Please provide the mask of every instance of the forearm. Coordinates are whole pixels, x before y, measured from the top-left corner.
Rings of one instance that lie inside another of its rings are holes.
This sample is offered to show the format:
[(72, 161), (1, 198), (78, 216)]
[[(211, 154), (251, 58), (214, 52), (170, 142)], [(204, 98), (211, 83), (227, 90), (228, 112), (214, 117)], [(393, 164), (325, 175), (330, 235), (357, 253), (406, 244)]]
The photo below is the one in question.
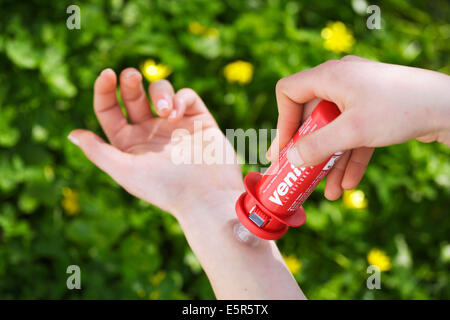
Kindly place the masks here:
[(234, 202), (239, 195), (239, 191), (231, 195), (227, 195), (218, 200), (215, 206), (210, 205), (202, 207), (194, 212), (184, 212), (179, 219), (180, 224), (192, 249), (200, 261), (210, 281), (217, 298), (222, 299), (306, 299), (286, 265), (274, 241), (259, 240), (259, 245), (253, 247), (241, 242), (234, 236), (233, 225), (237, 221), (234, 209)]

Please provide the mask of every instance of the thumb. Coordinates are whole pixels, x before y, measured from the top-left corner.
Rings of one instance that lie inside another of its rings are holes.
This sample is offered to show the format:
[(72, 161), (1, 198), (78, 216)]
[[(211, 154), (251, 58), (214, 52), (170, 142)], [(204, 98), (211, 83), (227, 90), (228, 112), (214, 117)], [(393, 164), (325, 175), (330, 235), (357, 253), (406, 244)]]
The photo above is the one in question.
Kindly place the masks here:
[(333, 121), (321, 128), (299, 139), (287, 153), (287, 159), (295, 166), (305, 167), (319, 164), (326, 160), (333, 154), (337, 152), (348, 150), (361, 146), (363, 142), (362, 137), (362, 131), (363, 127), (357, 118), (355, 113), (351, 110), (344, 112)]
[(110, 175), (114, 180), (118, 181), (118, 178), (129, 155), (121, 151), (115, 147), (109, 144), (92, 132), (87, 130), (76, 129), (69, 134), (68, 138), (71, 142), (79, 147), (83, 151), (87, 158), (103, 171)]

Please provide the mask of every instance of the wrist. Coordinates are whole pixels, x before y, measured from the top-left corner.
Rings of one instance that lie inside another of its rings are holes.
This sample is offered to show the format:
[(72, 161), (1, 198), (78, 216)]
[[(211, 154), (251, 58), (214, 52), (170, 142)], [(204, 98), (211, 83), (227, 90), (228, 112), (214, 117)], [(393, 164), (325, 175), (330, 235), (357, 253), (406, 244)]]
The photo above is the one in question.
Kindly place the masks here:
[(450, 93), (449, 93), (447, 101), (448, 101), (447, 105), (442, 107), (439, 111), (440, 111), (437, 117), (439, 120), (440, 125), (439, 126), (438, 133), (448, 134), (450, 131)]
[(273, 241), (259, 240), (257, 246), (244, 242), (237, 237), (234, 230), (234, 225), (238, 220), (235, 213), (235, 202), (244, 189), (229, 189), (213, 192), (198, 206), (192, 206), (192, 210), (186, 209), (178, 215), (178, 220), (182, 229), (191, 248), (199, 260), (211, 283), (217, 299), (300, 299), (305, 298), (298, 285), (285, 264), (282, 257)]
[(432, 114), (430, 122), (433, 124), (433, 127), (427, 135), (425, 141), (426, 142), (436, 141), (444, 144), (450, 147), (450, 93), (446, 93), (446, 95), (442, 95), (442, 100), (446, 102), (431, 109), (432, 109), (431, 114)]
[(244, 187), (240, 188), (214, 189), (204, 192), (196, 196), (191, 197), (178, 205), (172, 210), (173, 215), (177, 218), (181, 225), (185, 224), (189, 224), (192, 222), (206, 219), (213, 220), (217, 222), (224, 222), (236, 217), (235, 212), (235, 204), (240, 195), (245, 191)]
[(429, 106), (424, 108), (426, 112), (424, 120), (431, 113), (431, 118), (433, 125), (433, 133), (439, 133), (446, 132), (450, 131), (450, 93), (448, 90), (450, 83), (450, 77), (433, 71), (433, 75), (439, 80), (433, 82), (434, 91), (434, 95), (433, 99), (429, 102)]

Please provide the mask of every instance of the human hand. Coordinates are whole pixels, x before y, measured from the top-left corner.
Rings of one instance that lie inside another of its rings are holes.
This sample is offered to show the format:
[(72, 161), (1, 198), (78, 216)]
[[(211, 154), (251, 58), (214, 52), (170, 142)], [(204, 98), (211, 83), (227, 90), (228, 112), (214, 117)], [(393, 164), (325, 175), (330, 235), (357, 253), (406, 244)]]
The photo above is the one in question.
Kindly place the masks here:
[[(296, 281), (290, 273), (273, 241), (264, 241), (256, 249), (243, 244), (233, 236), (233, 223), (237, 221), (233, 205), (244, 189), (241, 172), (236, 160), (234, 150), (219, 128), (199, 96), (191, 89), (182, 89), (175, 93), (170, 83), (164, 80), (152, 83), (148, 90), (159, 117), (153, 116), (142, 83), (142, 77), (136, 69), (128, 68), (120, 74), (120, 90), (130, 123), (123, 113), (116, 97), (116, 74), (110, 69), (104, 70), (97, 79), (94, 88), (94, 109), (100, 124), (111, 144), (105, 142), (92, 132), (79, 129), (70, 132), (69, 139), (81, 148), (89, 159), (130, 193), (173, 214), (178, 221), (193, 251), (196, 255), (210, 280), (216, 296), (223, 299), (305, 299)], [(224, 162), (207, 163), (203, 157), (201, 163), (175, 164), (173, 151), (198, 149), (202, 151), (212, 143), (219, 145), (210, 149), (221, 150)], [(172, 139), (177, 129), (185, 129), (185, 134)]]
[[(232, 147), (221, 132), (209, 111), (197, 94), (191, 89), (182, 89), (175, 93), (169, 81), (163, 80), (152, 83), (149, 88), (151, 99), (159, 117), (153, 115), (143, 87), (141, 74), (135, 68), (127, 68), (120, 74), (120, 93), (128, 114), (129, 122), (123, 113), (117, 99), (116, 92), (117, 77), (113, 70), (107, 69), (100, 74), (95, 83), (94, 90), (94, 109), (99, 122), (111, 144), (107, 143), (90, 131), (78, 129), (71, 132), (68, 139), (79, 146), (90, 160), (109, 175), (126, 190), (133, 195), (157, 206), (177, 217), (185, 212), (193, 212), (198, 205), (213, 207), (225, 200), (234, 203), (235, 199), (243, 190), (241, 170), (236, 161), (232, 164), (187, 164), (174, 164), (174, 148), (181, 148), (180, 143), (187, 148), (198, 148), (202, 150), (206, 143), (200, 136), (210, 135), (216, 137), (211, 143), (221, 143), (224, 147), (225, 153), (234, 158), (235, 154)], [(179, 141), (172, 140), (172, 133), (178, 129), (185, 129), (188, 134)], [(194, 133), (194, 120), (199, 125)], [(189, 145), (193, 140), (194, 146)]]
[(315, 98), (319, 98), (331, 101), (337, 104), (343, 114), (326, 126), (298, 140), (295, 146), (288, 152), (287, 157), (294, 165), (301, 166), (315, 165), (325, 160), (332, 154), (338, 151), (346, 151), (327, 176), (325, 195), (330, 200), (338, 199), (344, 189), (354, 189), (361, 179), (375, 147), (385, 146), (401, 143), (415, 138), (424, 142), (440, 141), (450, 147), (450, 77), (441, 73), (415, 68), (376, 62), (354, 56), (347, 56), (340, 60), (330, 60), (316, 67), (281, 79), (277, 84), (276, 91), (279, 114), (278, 122), (279, 136), (278, 143), (271, 146), (268, 155), (269, 160), (273, 160), (274, 154), (285, 146), (310, 110), (305, 111), (304, 104)]

